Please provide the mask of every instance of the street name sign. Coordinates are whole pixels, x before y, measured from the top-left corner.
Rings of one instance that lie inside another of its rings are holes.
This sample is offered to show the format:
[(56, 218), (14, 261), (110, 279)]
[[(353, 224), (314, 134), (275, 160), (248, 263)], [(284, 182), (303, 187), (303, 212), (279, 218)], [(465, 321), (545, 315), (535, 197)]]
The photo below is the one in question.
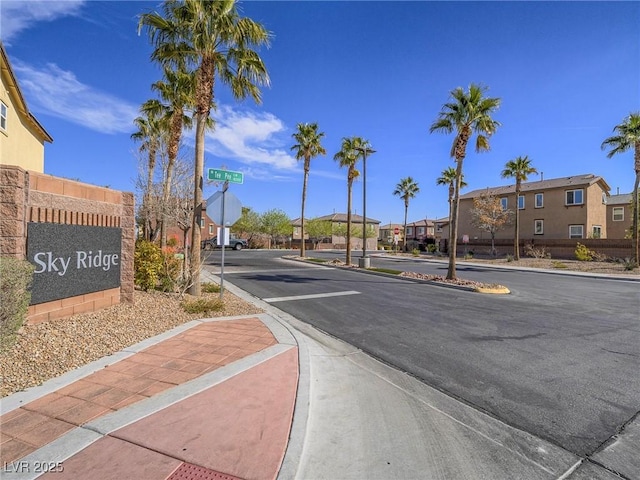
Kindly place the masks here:
[(239, 184), (243, 184), (243, 173), (241, 172), (217, 169), (208, 169), (208, 180), (215, 181), (227, 181), (231, 183)]

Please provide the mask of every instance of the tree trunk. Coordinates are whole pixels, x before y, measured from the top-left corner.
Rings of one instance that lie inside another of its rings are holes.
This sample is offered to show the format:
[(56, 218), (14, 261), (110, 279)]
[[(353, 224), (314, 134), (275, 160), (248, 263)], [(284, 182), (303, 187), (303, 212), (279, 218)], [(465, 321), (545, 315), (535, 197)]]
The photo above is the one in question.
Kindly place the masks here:
[(406, 203), (405, 205), (404, 219), (403, 242), (403, 249), (406, 253), (407, 251), (407, 222), (408, 206)]
[(514, 249), (514, 258), (516, 261), (520, 260), (519, 243), (519, 219), (520, 215), (519, 208), (519, 199), (521, 187), (520, 180), (516, 179), (516, 189), (515, 196), (516, 194), (515, 210), (516, 208), (515, 215), (515, 226)]
[(456, 160), (457, 164), (456, 173), (456, 186), (452, 205), (451, 224), (451, 233), (449, 255), (449, 263), (447, 275), (447, 279), (456, 279), (456, 263), (457, 247), (458, 225), (459, 194), (461, 182), (462, 167), (464, 156)]
[(456, 263), (457, 247), (458, 225), (458, 217), (460, 190), (462, 181), (463, 163), (465, 156), (466, 146), (471, 133), (468, 129), (463, 129), (455, 140), (456, 144), (454, 149), (457, 166), (456, 169), (456, 183), (452, 207), (451, 222), (451, 232), (449, 258), (449, 263), (447, 275), (447, 279), (456, 279)]
[(305, 212), (306, 194), (308, 178), (309, 170), (309, 158), (305, 158), (304, 173), (303, 185), (302, 196), (301, 221), (301, 237), (300, 256), (304, 258), (305, 256), (305, 232), (304, 227), (305, 217), (304, 219)]
[(350, 178), (348, 181), (348, 194), (347, 217), (347, 221), (346, 244), (346, 264), (349, 265), (351, 264), (351, 220), (352, 198), (352, 181)]
[(640, 206), (640, 169), (635, 171), (636, 173), (633, 193), (634, 207), (634, 212), (632, 226), (632, 234), (635, 262), (640, 268), (639, 243), (640, 237), (639, 228)]

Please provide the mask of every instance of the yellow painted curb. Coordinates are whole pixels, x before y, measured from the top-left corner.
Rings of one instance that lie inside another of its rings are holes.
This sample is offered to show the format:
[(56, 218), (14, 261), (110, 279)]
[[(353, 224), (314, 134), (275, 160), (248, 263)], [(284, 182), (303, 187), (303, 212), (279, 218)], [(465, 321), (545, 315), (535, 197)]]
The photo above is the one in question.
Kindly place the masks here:
[(509, 294), (510, 292), (511, 291), (507, 288), (503, 286), (498, 286), (500, 287), (477, 287), (475, 288), (475, 292), (479, 293), (490, 294)]

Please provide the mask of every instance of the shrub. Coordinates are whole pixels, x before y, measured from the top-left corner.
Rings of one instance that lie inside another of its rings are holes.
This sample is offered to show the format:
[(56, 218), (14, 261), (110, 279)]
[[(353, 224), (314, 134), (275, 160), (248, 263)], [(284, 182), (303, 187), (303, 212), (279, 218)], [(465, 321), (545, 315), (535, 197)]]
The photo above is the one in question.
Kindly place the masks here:
[(553, 268), (562, 269), (567, 269), (568, 267), (567, 265), (559, 261), (552, 261), (552, 266)]
[(507, 262), (513, 262), (514, 260), (514, 256), (510, 254), (507, 254), (506, 259)]
[(155, 289), (158, 284), (161, 274), (164, 268), (164, 257), (162, 251), (159, 246), (152, 242), (144, 240), (140, 240), (136, 243), (134, 255), (134, 281), (135, 285), (142, 289), (147, 291)]
[(12, 257), (1, 257), (0, 262), (0, 351), (10, 348), (14, 343), (16, 334), (25, 321), (27, 311), (31, 296), (29, 289), (33, 278), (34, 267), (25, 260)]
[(592, 261), (594, 256), (594, 252), (584, 245), (578, 242), (574, 253), (577, 260), (582, 261)]
[(202, 283), (201, 285), (201, 289), (203, 293), (219, 293), (220, 291), (220, 286), (217, 284), (208, 282), (206, 283)]
[(162, 291), (171, 292), (175, 290), (180, 281), (182, 274), (182, 264), (183, 260), (177, 257), (175, 249), (168, 246), (165, 250), (162, 250), (163, 264), (163, 268), (160, 275), (160, 287)]
[(415, 257), (418, 257), (420, 254), (420, 250), (416, 248), (415, 247), (412, 251), (412, 255)]
[(533, 258), (542, 259), (547, 258), (545, 259), (551, 258), (551, 254), (547, 251), (546, 247), (536, 248), (531, 244), (526, 244), (524, 248), (524, 252), (526, 256), (533, 257)]
[(622, 262), (625, 271), (631, 271), (638, 267), (638, 265), (635, 259), (626, 257)]
[(205, 314), (211, 312), (222, 310), (224, 306), (223, 302), (219, 299), (203, 298), (198, 298), (195, 300), (185, 300), (182, 304), (183, 309), (188, 313), (193, 314)]
[(437, 249), (437, 246), (434, 244), (428, 244), (427, 247), (427, 251), (430, 253), (435, 253)]

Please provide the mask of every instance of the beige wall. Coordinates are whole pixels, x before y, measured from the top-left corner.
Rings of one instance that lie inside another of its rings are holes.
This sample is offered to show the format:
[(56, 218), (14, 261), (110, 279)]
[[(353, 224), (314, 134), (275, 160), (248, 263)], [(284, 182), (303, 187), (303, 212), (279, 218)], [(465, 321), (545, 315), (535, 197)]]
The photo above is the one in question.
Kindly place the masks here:
[[(583, 225), (583, 238), (591, 237), (593, 225), (598, 225), (602, 227), (602, 238), (607, 238), (607, 207), (602, 201), (603, 188), (598, 184), (589, 185), (583, 185), (536, 191), (534, 190), (521, 193), (525, 199), (525, 208), (520, 210), (520, 239), (569, 239), (569, 225)], [(485, 239), (490, 238), (490, 233), (481, 231), (472, 225), (472, 219), (473, 199), (460, 199), (459, 227), (458, 228), (459, 238), (466, 234), (471, 239)], [(583, 205), (565, 205), (566, 190), (583, 189)], [(514, 226), (513, 222), (496, 233), (496, 239), (514, 239)], [(515, 193), (504, 196), (507, 198), (507, 208), (515, 212), (516, 205)], [(535, 220), (543, 220), (543, 235), (534, 234)], [(543, 194), (543, 205), (540, 209), (535, 207), (535, 196), (538, 192)]]
[(20, 100), (17, 88), (3, 57), (0, 93), (0, 98), (8, 108), (6, 130), (0, 129), (0, 165), (15, 165), (31, 171), (44, 172), (44, 146), (45, 138), (35, 122), (29, 115), (24, 104)]
[[(620, 239), (624, 238), (628, 231), (631, 231), (633, 220), (630, 205), (627, 203), (625, 204), (607, 205), (607, 232), (608, 238), (616, 238)], [(613, 212), (614, 208), (623, 208), (623, 220), (619, 221), (613, 221)]]

